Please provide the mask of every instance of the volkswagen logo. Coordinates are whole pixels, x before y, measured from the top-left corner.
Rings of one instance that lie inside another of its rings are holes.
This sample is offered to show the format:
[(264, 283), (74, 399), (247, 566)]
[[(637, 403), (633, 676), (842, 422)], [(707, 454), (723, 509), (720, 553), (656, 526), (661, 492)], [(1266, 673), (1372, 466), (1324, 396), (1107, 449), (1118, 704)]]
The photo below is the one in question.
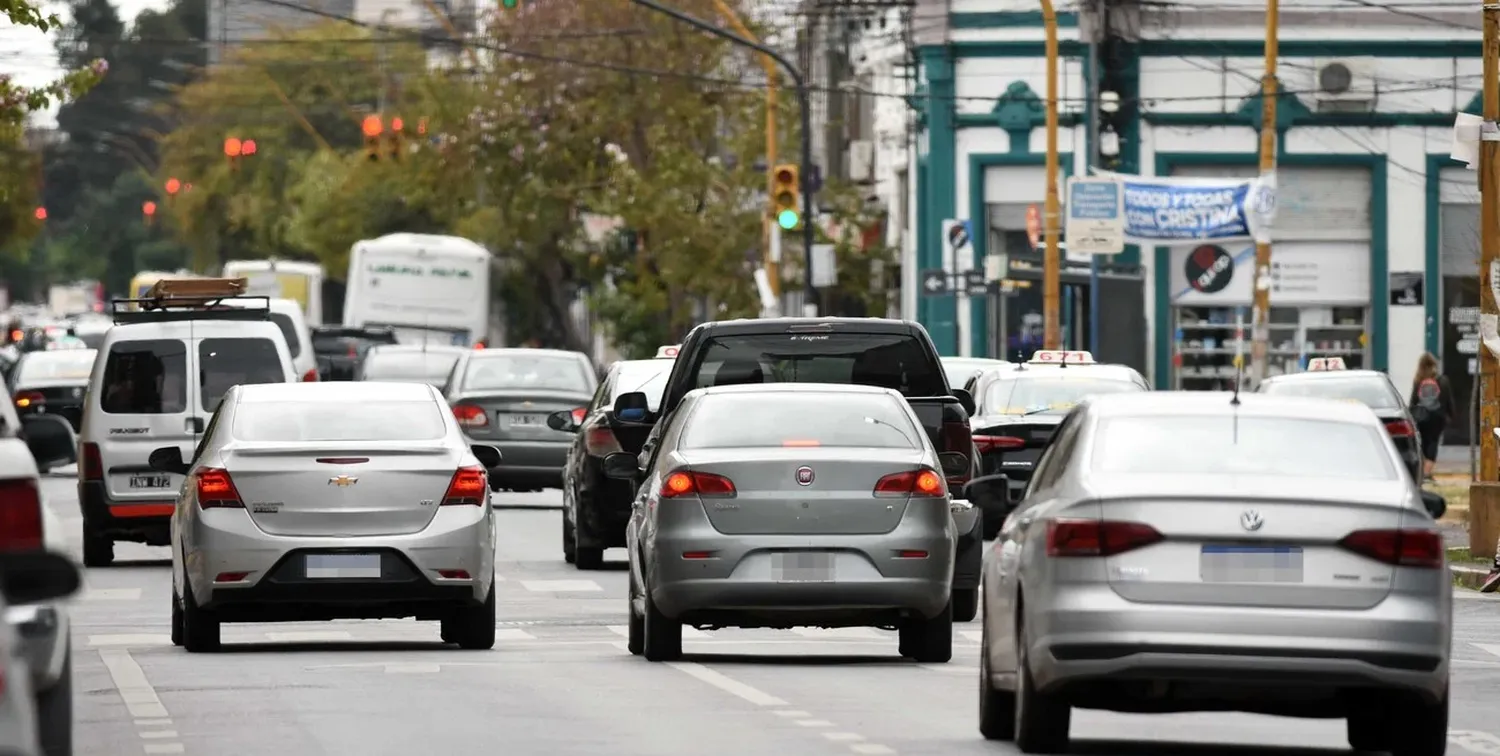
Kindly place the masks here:
[(1247, 510), (1240, 515), (1240, 523), (1246, 531), (1257, 531), (1263, 526), (1264, 521), (1260, 513), (1255, 510)]
[(806, 486), (812, 484), (815, 479), (815, 474), (812, 468), (804, 466), (797, 469), (795, 475), (796, 480), (799, 485)]

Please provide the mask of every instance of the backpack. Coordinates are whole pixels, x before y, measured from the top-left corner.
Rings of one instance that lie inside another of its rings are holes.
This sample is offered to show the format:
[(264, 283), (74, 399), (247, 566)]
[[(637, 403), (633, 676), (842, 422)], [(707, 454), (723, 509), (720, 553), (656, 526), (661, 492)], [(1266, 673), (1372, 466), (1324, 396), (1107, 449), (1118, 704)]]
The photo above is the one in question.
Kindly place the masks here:
[(1418, 384), (1416, 391), (1416, 403), (1412, 410), (1414, 418), (1419, 424), (1425, 423), (1443, 417), (1443, 409), (1441, 401), (1441, 386), (1437, 380), (1429, 378)]

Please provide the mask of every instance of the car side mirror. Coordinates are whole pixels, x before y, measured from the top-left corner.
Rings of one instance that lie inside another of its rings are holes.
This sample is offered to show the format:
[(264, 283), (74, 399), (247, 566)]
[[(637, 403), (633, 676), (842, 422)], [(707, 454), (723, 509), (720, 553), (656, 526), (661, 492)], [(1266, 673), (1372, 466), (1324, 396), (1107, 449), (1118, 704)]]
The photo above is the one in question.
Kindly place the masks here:
[(39, 603), (64, 598), (75, 593), (81, 585), (81, 574), (71, 560), (61, 554), (45, 551), (0, 553), (0, 592), (8, 604), (18, 605)]
[(559, 410), (548, 415), (546, 422), (549, 428), (556, 431), (569, 432), (573, 432), (577, 430), (579, 426), (574, 422), (573, 411), (569, 410)]
[(950, 394), (959, 400), (967, 415), (971, 417), (976, 413), (976, 404), (975, 399), (969, 391), (961, 389), (951, 389)]
[(189, 466), (183, 459), (181, 449), (176, 446), (157, 448), (148, 456), (148, 466), (153, 470), (173, 474), (184, 475), (188, 472)]
[(965, 485), (963, 498), (975, 503), (982, 509), (989, 510), (996, 509), (1005, 510), (1009, 509), (1009, 480), (1008, 476), (1001, 474), (975, 478)]
[(22, 417), (22, 432), (27, 445), (39, 469), (66, 465), (77, 461), (78, 439), (67, 419), (54, 415), (39, 414)]
[(939, 456), (942, 469), (946, 477), (965, 476), (970, 471), (971, 463), (968, 455), (958, 452), (943, 452)]
[(1447, 506), (1445, 497), (1434, 492), (1424, 490), (1422, 493), (1423, 502), (1426, 509), (1434, 520), (1440, 519), (1446, 511)]
[(640, 470), (636, 456), (625, 452), (615, 452), (604, 457), (602, 464), (604, 473), (606, 477), (619, 480), (634, 480), (639, 474)]
[(484, 468), (488, 471), (493, 471), (501, 465), (503, 457), (502, 453), (495, 447), (489, 445), (479, 444), (473, 444), (470, 448), (472, 453)]
[(644, 422), (649, 416), (649, 400), (644, 392), (629, 392), (619, 396), (614, 403), (613, 411), (616, 419), (628, 422)]

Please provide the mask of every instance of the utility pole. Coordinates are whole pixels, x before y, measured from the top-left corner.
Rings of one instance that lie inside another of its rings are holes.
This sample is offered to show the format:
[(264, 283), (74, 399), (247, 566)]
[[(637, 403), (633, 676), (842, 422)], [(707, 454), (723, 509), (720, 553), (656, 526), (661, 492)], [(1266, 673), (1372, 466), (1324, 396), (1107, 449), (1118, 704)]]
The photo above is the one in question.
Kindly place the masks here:
[[(1495, 299), (1495, 290), (1500, 284), (1494, 277), (1496, 264), (1500, 259), (1500, 142), (1493, 129), (1500, 118), (1500, 4), (1492, 1), (1483, 4), (1483, 124), (1479, 149), (1479, 186), (1481, 197), (1481, 249), (1479, 265), (1480, 315), (1482, 321), (1500, 316), (1500, 306)], [(1479, 482), (1500, 485), (1500, 450), (1494, 431), (1500, 423), (1500, 358), (1483, 344), (1479, 351), (1480, 383), (1478, 401), (1479, 423)]]
[[(1092, 7), (1095, 23), (1088, 40), (1087, 107), (1087, 138), (1086, 165), (1091, 169), (1099, 163), (1100, 105), (1100, 94), (1103, 90), (1101, 79), (1104, 68), (1099, 62), (1100, 38), (1110, 33), (1108, 10), (1108, 0), (1094, 0)], [(1099, 347), (1100, 314), (1099, 310), (1100, 260), (1099, 255), (1092, 255), (1090, 262), (1089, 296), (1088, 300), (1089, 316), (1088, 350), (1097, 352)]]
[[(1260, 174), (1265, 175), (1275, 171), (1277, 151), (1277, 110), (1278, 90), (1277, 69), (1279, 49), (1279, 0), (1267, 0), (1267, 10), (1264, 70), (1262, 81), (1262, 112), (1260, 130)], [(1251, 371), (1252, 383), (1257, 385), (1266, 378), (1268, 368), (1271, 266), (1271, 243), (1257, 241), (1255, 249), (1255, 274), (1252, 280), (1253, 297)]]
[(1045, 31), (1045, 46), (1047, 73), (1045, 118), (1046, 140), (1046, 187), (1044, 217), (1045, 248), (1043, 285), (1044, 307), (1044, 348), (1053, 350), (1062, 348), (1060, 328), (1060, 303), (1061, 295), (1060, 272), (1061, 263), (1059, 245), (1060, 226), (1058, 121), (1059, 93), (1059, 46), (1056, 14), (1051, 0), (1041, 0)]

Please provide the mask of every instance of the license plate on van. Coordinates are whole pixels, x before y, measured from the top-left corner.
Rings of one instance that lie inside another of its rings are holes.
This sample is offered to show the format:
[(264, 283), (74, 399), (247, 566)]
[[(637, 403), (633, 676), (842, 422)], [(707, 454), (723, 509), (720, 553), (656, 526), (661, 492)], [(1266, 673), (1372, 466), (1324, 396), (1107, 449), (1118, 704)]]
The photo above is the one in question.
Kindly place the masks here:
[(150, 490), (167, 489), (171, 487), (171, 477), (167, 475), (132, 475), (129, 479), (129, 488), (133, 490)]

